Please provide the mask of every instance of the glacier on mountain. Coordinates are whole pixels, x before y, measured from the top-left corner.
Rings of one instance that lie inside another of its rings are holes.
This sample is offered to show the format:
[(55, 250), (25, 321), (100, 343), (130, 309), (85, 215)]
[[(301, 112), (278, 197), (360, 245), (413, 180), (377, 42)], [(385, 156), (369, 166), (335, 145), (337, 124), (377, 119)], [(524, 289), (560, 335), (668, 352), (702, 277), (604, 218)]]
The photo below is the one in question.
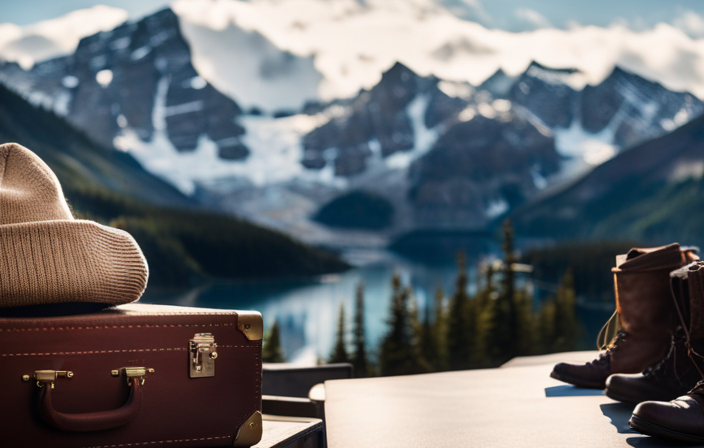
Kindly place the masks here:
[(611, 158), (618, 152), (618, 147), (615, 143), (615, 134), (610, 126), (597, 133), (591, 133), (585, 130), (579, 121), (575, 120), (568, 128), (554, 128), (555, 146), (559, 153), (565, 157), (560, 179), (568, 179), (582, 173), (586, 170)]
[(430, 129), (425, 125), (425, 116), (427, 111), (429, 100), (429, 96), (420, 94), (410, 102), (406, 108), (406, 112), (410, 119), (411, 125), (413, 132), (414, 146), (410, 151), (392, 153), (386, 160), (386, 164), (389, 168), (396, 169), (406, 169), (416, 160), (429, 151), (437, 139), (439, 134), (439, 125), (434, 128)]
[(244, 141), (252, 151), (245, 160), (239, 161), (226, 160), (219, 157), (217, 143), (202, 134), (194, 151), (178, 152), (166, 135), (166, 117), (178, 113), (187, 113), (197, 105), (191, 104), (165, 107), (169, 80), (165, 78), (159, 81), (152, 114), (154, 133), (151, 141), (145, 142), (128, 126), (122, 128), (114, 141), (116, 147), (133, 155), (146, 169), (170, 182), (185, 194), (193, 196), (199, 184), (218, 185), (218, 180), (235, 177), (247, 180), (256, 186), (260, 186), (285, 182), (298, 178), (340, 186), (344, 184), (344, 180), (335, 178), (331, 168), (317, 172), (305, 170), (300, 163), (303, 153), (300, 142), (301, 136), (330, 119), (323, 114), (312, 116), (302, 114), (279, 119), (263, 116), (247, 116), (240, 121), (246, 130)]

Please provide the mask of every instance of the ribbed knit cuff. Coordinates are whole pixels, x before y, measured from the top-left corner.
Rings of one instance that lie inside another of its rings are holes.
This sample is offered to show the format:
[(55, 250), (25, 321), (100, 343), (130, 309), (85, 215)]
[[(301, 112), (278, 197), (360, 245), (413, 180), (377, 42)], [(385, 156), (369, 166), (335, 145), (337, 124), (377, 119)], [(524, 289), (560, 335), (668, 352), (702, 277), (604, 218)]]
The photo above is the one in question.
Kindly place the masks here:
[(76, 220), (56, 220), (4, 225), (0, 226), (0, 307), (10, 307), (53, 303), (84, 302), (119, 304), (137, 301), (145, 290), (148, 277), (148, 265), (139, 247), (129, 233), (90, 221)]

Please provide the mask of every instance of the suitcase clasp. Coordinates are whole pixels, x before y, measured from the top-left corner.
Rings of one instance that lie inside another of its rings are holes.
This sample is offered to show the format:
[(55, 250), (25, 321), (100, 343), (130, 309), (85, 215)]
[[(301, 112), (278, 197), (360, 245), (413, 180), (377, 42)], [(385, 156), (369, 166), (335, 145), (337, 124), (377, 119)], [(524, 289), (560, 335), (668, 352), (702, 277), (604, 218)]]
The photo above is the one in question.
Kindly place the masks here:
[[(69, 379), (73, 378), (74, 375), (72, 371), (39, 370), (34, 372), (34, 377), (37, 381), (36, 380), (36, 385), (41, 388), (46, 384), (50, 385), (51, 389), (54, 389), (54, 383), (56, 379), (60, 377), (64, 377)], [(30, 380), (29, 375), (24, 375), (23, 378), (24, 382)]]
[(215, 365), (215, 360), (218, 356), (216, 351), (217, 345), (214, 336), (210, 333), (198, 333), (189, 342), (190, 366), (190, 378), (213, 377), (215, 373), (214, 369)]
[(122, 367), (124, 368), (113, 370), (111, 371), (111, 375), (118, 378), (121, 374), (121, 372), (124, 372), (128, 385), (130, 386), (133, 379), (138, 381), (140, 385), (144, 385), (146, 375), (155, 373), (155, 369), (151, 368), (139, 367)]

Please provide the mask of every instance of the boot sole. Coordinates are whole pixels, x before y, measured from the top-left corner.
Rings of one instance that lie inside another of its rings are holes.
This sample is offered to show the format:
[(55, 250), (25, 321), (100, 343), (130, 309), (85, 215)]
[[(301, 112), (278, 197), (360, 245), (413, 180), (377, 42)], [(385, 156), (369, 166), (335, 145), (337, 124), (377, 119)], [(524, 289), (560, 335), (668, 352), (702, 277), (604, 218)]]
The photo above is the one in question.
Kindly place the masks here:
[(681, 391), (673, 393), (671, 396), (652, 396), (644, 398), (634, 399), (629, 398), (626, 396), (622, 396), (607, 387), (605, 390), (605, 395), (610, 398), (617, 401), (624, 403), (637, 405), (638, 404), (645, 401), (661, 401), (665, 402), (673, 400), (683, 395), (686, 395), (691, 388)]
[(655, 437), (666, 438), (672, 440), (677, 440), (692, 443), (704, 444), (704, 437), (692, 435), (672, 430), (657, 424), (650, 422), (635, 415), (633, 415), (629, 421), (629, 426), (639, 432), (643, 434)]
[(577, 387), (602, 390), (605, 388), (605, 382), (599, 383), (586, 382), (574, 377), (564, 376), (552, 371), (550, 377), (566, 383), (571, 384)]

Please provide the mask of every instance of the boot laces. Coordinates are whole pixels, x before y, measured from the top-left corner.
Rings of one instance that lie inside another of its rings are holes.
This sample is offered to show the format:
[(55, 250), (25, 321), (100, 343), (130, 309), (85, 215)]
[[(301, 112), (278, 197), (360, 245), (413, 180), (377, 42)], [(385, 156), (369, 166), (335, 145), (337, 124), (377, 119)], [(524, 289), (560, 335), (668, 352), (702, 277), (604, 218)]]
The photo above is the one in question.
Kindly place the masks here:
[(679, 380), (679, 376), (677, 370), (677, 355), (678, 347), (681, 343), (683, 346), (686, 342), (686, 337), (683, 332), (682, 327), (678, 327), (671, 335), (671, 341), (669, 350), (665, 357), (656, 364), (648, 367), (642, 372), (644, 376), (650, 377), (658, 379), (664, 377), (668, 371), (668, 366), (672, 365), (675, 377)]
[[(704, 360), (704, 356), (695, 351), (692, 345), (690, 332), (686, 325), (686, 322), (677, 299), (674, 303), (681, 323), (683, 324), (682, 329), (685, 334), (685, 344), (688, 356), (691, 360), (701, 377), (704, 378), (704, 373), (698, 364), (697, 359)], [(676, 293), (672, 282), (670, 282), (670, 290), (672, 297), (679, 297)], [(692, 392), (699, 390), (700, 388), (701, 380), (692, 390)], [(696, 268), (690, 268), (690, 270), (696, 270)]]
[(704, 395), (704, 379), (698, 382), (688, 393), (689, 394), (693, 394)]
[(620, 330), (608, 345), (607, 344), (606, 350), (601, 353), (597, 359), (592, 362), (598, 364), (605, 364), (606, 362), (610, 362), (610, 357), (609, 355), (617, 351), (622, 341), (626, 339), (627, 335), (625, 331)]

